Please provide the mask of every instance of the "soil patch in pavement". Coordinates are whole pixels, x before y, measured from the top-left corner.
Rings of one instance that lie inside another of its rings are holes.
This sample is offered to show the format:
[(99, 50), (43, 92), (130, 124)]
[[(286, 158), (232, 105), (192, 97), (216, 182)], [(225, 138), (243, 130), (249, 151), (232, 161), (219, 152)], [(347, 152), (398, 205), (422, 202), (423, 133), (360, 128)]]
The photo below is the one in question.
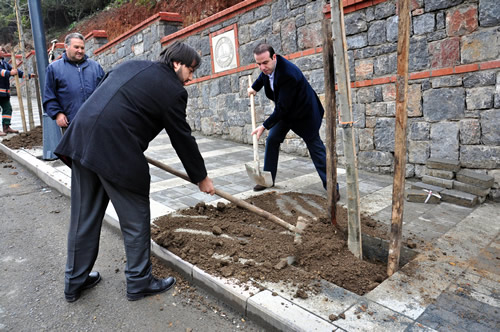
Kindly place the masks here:
[(38, 146), (43, 146), (43, 134), (41, 126), (36, 126), (35, 128), (27, 132), (22, 132), (18, 134), (14, 135), (10, 135), (4, 139), (0, 142), (11, 149), (21, 149), (19, 148), (31, 149)]
[[(297, 289), (295, 296), (303, 298), (320, 293), (320, 280), (326, 280), (359, 295), (367, 293), (387, 278), (386, 263), (369, 261), (357, 259), (347, 248), (347, 214), (345, 208), (337, 207), (337, 218), (338, 226), (334, 227), (326, 218), (326, 199), (320, 196), (293, 192), (283, 193), (272, 192), (246, 199), (248, 202), (265, 210), (296, 226), (299, 215), (309, 221), (302, 236), (301, 244), (295, 243), (293, 234), (282, 227), (249, 211), (230, 204), (219, 203), (215, 206), (199, 203), (196, 207), (180, 211), (157, 219), (152, 228), (152, 237), (156, 242), (184, 260), (199, 267), (208, 273), (235, 280), (242, 283), (250, 282), (257, 286), (262, 282), (284, 282), (293, 286)], [(386, 227), (367, 216), (362, 216), (362, 232), (377, 238), (387, 238), (387, 231)], [(287, 264), (293, 256), (294, 263)]]

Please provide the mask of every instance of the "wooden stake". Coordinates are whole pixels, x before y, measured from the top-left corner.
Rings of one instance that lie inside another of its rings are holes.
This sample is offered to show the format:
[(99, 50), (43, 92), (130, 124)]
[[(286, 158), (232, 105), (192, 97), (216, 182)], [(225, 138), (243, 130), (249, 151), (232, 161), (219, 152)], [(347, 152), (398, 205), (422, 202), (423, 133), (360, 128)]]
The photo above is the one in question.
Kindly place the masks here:
[(355, 148), (352, 109), (352, 103), (349, 70), (345, 32), (342, 0), (331, 0), (331, 13), (332, 33), (336, 79), (338, 90), (338, 100), (341, 117), (339, 122), (343, 129), (343, 136), (344, 152), (346, 163), (347, 201), (348, 209), (348, 248), (357, 258), (362, 259), (361, 223), (360, 221), (359, 192), (357, 158)]
[[(27, 70), (27, 65), (25, 53), (25, 49), (24, 36), (21, 22), (21, 18), (19, 10), (19, 0), (14, 0), (17, 22), (19, 38), (19, 43), (21, 51), (23, 64), (25, 64), (25, 74), (28, 75)], [(34, 121), (32, 107), (31, 95), (29, 83), (29, 79), (25, 76), (25, 83), (27, 103), (28, 113), (29, 124), (30, 130), (34, 129)]]
[(409, 31), (410, 21), (410, 17), (409, 0), (398, 0), (399, 17), (398, 30), (397, 63), (396, 94), (396, 113), (395, 136), (395, 153), (392, 204), (391, 236), (390, 240), (387, 273), (390, 277), (399, 268), (399, 264), (402, 228), (402, 222), (404, 207), (404, 190), (405, 186), (406, 154), (407, 106), (408, 72), (409, 44), (410, 35)]
[[(41, 99), (40, 85), (39, 84), (38, 76), (35, 76), (34, 80), (35, 84), (35, 91), (37, 102), (38, 109), (40, 121), (40, 125), (44, 124), (43, 123), (42, 112), (43, 114)], [(34, 73), (38, 73), (37, 68), (36, 58), (34, 57), (32, 57), (33, 71)]]
[[(25, 116), (23, 103), (22, 94), (21, 88), (19, 80), (19, 74), (18, 74), (13, 77), (15, 77), (16, 91), (18, 98), (21, 116), (23, 128), (23, 132), (27, 132), (27, 129)], [(17, 62), (16, 57), (14, 52), (12, 52), (11, 56), (12, 68), (17, 70)]]
[(327, 181), (327, 214), (333, 225), (337, 226), (336, 215), (337, 192), (336, 187), (337, 182), (336, 161), (336, 112), (335, 89), (335, 72), (333, 54), (333, 47), (331, 27), (330, 21), (325, 18), (322, 22), (323, 51), (324, 85), (325, 93), (326, 129)]

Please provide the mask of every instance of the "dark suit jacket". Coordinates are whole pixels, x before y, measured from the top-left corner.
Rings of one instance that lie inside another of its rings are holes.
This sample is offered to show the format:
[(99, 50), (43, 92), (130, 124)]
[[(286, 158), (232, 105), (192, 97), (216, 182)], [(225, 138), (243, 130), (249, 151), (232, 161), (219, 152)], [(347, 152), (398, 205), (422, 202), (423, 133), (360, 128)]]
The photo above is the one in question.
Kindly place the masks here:
[(110, 181), (137, 193), (149, 195), (150, 182), (149, 167), (143, 153), (148, 147), (149, 142), (155, 138), (162, 129), (166, 129), (172, 144), (193, 183), (198, 183), (207, 176), (204, 162), (186, 119), (186, 109), (188, 94), (173, 69), (164, 64), (147, 61), (129, 61), (118, 66), (109, 72), (95, 91), (82, 106), (54, 152), (58, 156), (71, 167), (71, 160), (78, 160), (81, 164)]
[(266, 96), (275, 102), (275, 108), (273, 113), (264, 121), (263, 125), (266, 129), (270, 129), (279, 121), (284, 121), (289, 124), (292, 130), (302, 137), (306, 138), (316, 134), (321, 126), (324, 110), (318, 97), (298, 67), (281, 56), (277, 54), (277, 64), (275, 68), (274, 85), (274, 91), (271, 89), (269, 77), (262, 72), (252, 86), (255, 91), (259, 91), (264, 86)]

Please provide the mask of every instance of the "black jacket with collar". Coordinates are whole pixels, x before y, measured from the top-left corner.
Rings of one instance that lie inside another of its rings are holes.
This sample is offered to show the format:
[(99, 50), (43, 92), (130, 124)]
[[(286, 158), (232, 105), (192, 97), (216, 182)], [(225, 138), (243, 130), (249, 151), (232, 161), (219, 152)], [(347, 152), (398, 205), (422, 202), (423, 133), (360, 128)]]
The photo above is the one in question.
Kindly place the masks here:
[(54, 152), (58, 156), (71, 167), (71, 160), (78, 160), (81, 164), (110, 181), (137, 193), (149, 195), (150, 181), (149, 166), (144, 153), (150, 143), (164, 128), (169, 135), (171, 143), (193, 183), (198, 183), (207, 176), (204, 162), (186, 119), (187, 92), (174, 71), (165, 64), (147, 61), (128, 61), (118, 66), (106, 74), (102, 82), (90, 97), (82, 106)]
[(317, 95), (308, 82), (299, 68), (295, 65), (281, 56), (277, 54), (277, 62), (274, 73), (274, 91), (271, 89), (269, 76), (261, 73), (252, 86), (255, 91), (259, 91), (264, 86), (266, 96), (275, 102), (275, 108), (273, 113), (265, 120), (263, 124), (266, 129), (270, 129), (279, 121), (284, 121), (288, 123), (295, 132), (303, 137), (314, 131), (317, 133), (321, 125), (324, 110)]

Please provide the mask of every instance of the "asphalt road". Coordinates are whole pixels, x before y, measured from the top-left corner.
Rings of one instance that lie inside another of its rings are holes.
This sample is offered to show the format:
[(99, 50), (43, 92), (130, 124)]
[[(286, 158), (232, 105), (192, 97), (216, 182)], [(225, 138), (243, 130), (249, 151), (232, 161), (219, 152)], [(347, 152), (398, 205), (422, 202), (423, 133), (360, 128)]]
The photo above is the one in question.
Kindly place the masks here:
[(73, 303), (67, 303), (64, 298), (64, 269), (66, 253), (66, 234), (68, 225), (70, 204), (69, 199), (47, 186), (34, 175), (16, 162), (0, 165), (0, 331), (212, 331), (254, 331), (263, 330), (257, 325), (248, 321), (240, 314), (225, 306), (215, 298), (199, 289), (189, 294), (177, 288), (166, 293), (134, 302), (127, 301), (126, 296), (125, 278), (123, 273), (125, 257), (122, 239), (118, 232), (104, 224), (101, 235), (100, 252), (94, 269), (100, 272), (103, 280), (94, 288), (83, 293), (81, 298)]

